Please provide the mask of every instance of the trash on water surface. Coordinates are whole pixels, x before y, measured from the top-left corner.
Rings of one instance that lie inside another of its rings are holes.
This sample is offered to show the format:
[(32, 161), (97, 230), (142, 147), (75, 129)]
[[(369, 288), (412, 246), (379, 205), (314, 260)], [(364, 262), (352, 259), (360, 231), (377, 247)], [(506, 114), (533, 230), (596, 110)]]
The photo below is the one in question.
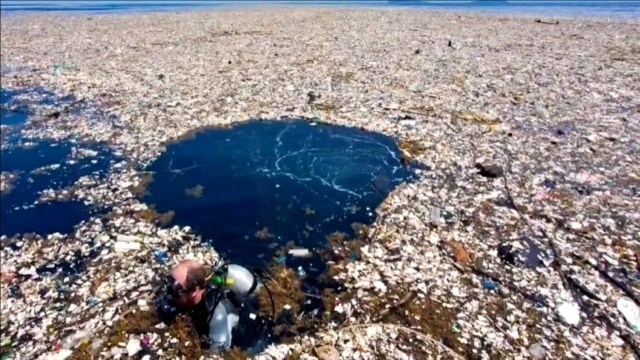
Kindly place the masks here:
[(130, 242), (120, 241), (115, 243), (115, 250), (118, 252), (125, 252), (131, 250), (139, 250), (141, 246), (140, 243), (134, 242)]
[(117, 234), (116, 241), (119, 242), (134, 242), (138, 241), (138, 237), (133, 235), (127, 235), (119, 234), (118, 236)]
[(532, 358), (536, 359), (540, 359), (544, 358), (545, 354), (545, 350), (543, 346), (539, 343), (533, 343), (528, 349), (528, 351)]
[(301, 248), (297, 249), (290, 249), (288, 252), (288, 254), (293, 256), (296, 257), (306, 257), (311, 256), (311, 252), (307, 249)]
[(304, 277), (306, 275), (306, 271), (301, 267), (303, 266), (299, 266), (297, 269), (297, 273), (299, 277)]
[(640, 309), (633, 300), (627, 297), (621, 297), (617, 302), (617, 308), (623, 316), (632, 330), (635, 331), (640, 331)]
[(276, 258), (276, 263), (279, 264), (284, 263), (286, 260), (286, 255), (284, 255), (280, 256), (277, 260)]
[(138, 352), (142, 350), (142, 347), (139, 340), (134, 338), (132, 338), (128, 343), (126, 347), (127, 352), (128, 356), (133, 356), (137, 354)]
[(64, 70), (77, 70), (76, 66), (58, 63), (53, 65), (53, 70), (55, 73), (59, 73)]
[(564, 302), (558, 306), (557, 311), (558, 315), (562, 321), (569, 325), (575, 325), (579, 324), (580, 320), (580, 313), (579, 309), (575, 304)]
[(497, 284), (491, 280), (490, 279), (486, 279), (482, 281), (482, 286), (486, 289), (493, 290), (497, 288)]
[(153, 254), (156, 260), (161, 263), (164, 264), (168, 261), (168, 256), (166, 252), (162, 250), (158, 249), (153, 250)]
[(89, 332), (81, 330), (78, 331), (66, 337), (61, 343), (61, 348), (64, 349), (72, 349), (84, 339), (90, 337), (90, 336)]
[(63, 349), (54, 353), (50, 353), (46, 358), (48, 360), (63, 360), (70, 356), (71, 355), (73, 351), (69, 349)]
[(96, 297), (92, 296), (87, 299), (87, 303), (89, 306), (93, 306), (97, 304), (99, 301)]

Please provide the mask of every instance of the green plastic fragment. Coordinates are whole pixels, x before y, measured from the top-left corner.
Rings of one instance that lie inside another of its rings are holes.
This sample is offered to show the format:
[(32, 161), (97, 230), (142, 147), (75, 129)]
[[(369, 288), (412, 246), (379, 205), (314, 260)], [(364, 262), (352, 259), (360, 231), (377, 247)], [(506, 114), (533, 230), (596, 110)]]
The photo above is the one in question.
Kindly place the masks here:
[(13, 354), (12, 350), (11, 352), (10, 350), (9, 352), (3, 353), (1, 357), (0, 355), (0, 360), (7, 360), (11, 358), (12, 358)]
[(316, 117), (311, 118), (311, 121), (315, 123), (317, 123), (321, 122), (321, 119), (319, 117), (315, 116)]
[(452, 331), (457, 333), (461, 332), (461, 328), (459, 324), (455, 321), (454, 320), (451, 324), (451, 327)]
[(72, 65), (60, 64), (54, 64), (53, 67), (53, 69), (55, 73), (59, 73), (63, 70), (74, 70), (78, 69), (76, 67)]
[(0, 342), (0, 346), (4, 346), (3, 347), (7, 346), (11, 346), (12, 340), (11, 342), (11, 338), (5, 338)]

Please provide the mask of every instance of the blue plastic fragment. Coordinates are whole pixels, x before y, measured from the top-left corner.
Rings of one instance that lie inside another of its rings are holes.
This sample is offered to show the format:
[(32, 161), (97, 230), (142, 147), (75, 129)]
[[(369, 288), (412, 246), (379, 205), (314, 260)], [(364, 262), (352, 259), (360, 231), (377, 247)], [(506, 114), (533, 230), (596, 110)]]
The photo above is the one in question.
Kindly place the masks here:
[(489, 279), (487, 279), (482, 281), (482, 286), (486, 289), (493, 290), (497, 288), (497, 284), (491, 280)]
[(158, 249), (153, 250), (153, 254), (156, 260), (159, 262), (164, 264), (165, 263), (168, 261), (168, 257), (166, 252), (162, 250)]
[(353, 252), (351, 252), (348, 257), (349, 257), (350, 260), (358, 260), (359, 257), (358, 257), (357, 253)]
[(286, 261), (286, 255), (283, 255), (279, 257), (276, 261), (277, 264), (280, 264)]
[(97, 304), (100, 301), (95, 297), (91, 296), (91, 297), (87, 299), (87, 303), (89, 306), (93, 306)]

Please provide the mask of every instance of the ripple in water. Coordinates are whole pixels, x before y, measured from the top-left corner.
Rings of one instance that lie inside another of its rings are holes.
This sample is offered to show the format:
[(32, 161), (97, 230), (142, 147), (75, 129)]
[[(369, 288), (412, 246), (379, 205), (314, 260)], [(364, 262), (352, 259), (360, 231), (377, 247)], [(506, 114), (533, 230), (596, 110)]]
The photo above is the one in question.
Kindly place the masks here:
[(194, 138), (169, 145), (167, 150), (147, 169), (154, 172), (154, 179), (144, 200), (162, 212), (175, 211), (174, 223), (190, 226), (211, 241), (216, 250), (245, 265), (260, 266), (274, 247), (292, 241), (298, 245), (310, 248), (325, 245), (327, 234), (337, 231), (352, 233), (351, 224), (355, 222), (370, 223), (374, 220), (376, 207), (395, 186), (414, 177), (414, 172), (401, 164), (399, 151), (393, 139), (384, 135), (347, 127), (320, 125), (301, 120), (277, 121), (252, 120), (227, 129), (216, 129), (196, 134)]

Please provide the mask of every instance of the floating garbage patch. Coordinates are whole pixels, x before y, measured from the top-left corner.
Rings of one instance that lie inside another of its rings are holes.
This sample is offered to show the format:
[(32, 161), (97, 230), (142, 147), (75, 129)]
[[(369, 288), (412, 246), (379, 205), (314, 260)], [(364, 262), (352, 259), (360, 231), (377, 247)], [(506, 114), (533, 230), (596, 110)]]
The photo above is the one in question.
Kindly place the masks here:
[(293, 251), (290, 257), (306, 257), (308, 249), (326, 247), (328, 235), (336, 231), (353, 235), (352, 223), (371, 224), (375, 217), (375, 209), (395, 186), (414, 177), (414, 172), (401, 162), (402, 154), (391, 137), (350, 127), (330, 126), (300, 119), (283, 121), (253, 120), (227, 128), (212, 129), (194, 134), (191, 138), (168, 145), (165, 152), (147, 169), (154, 174), (143, 200), (160, 212), (174, 211), (173, 224), (191, 227), (209, 241), (218, 252), (244, 265), (259, 267), (273, 256), (274, 250), (290, 242), (304, 250)]
[[(107, 147), (100, 144), (87, 144), (72, 139), (57, 141), (23, 137), (20, 130), (29, 124), (30, 116), (38, 111), (32, 109), (39, 105), (50, 105), (73, 102), (72, 96), (56, 98), (54, 94), (38, 88), (2, 90), (2, 114), (3, 136), (0, 168), (2, 176), (1, 221), (1, 235), (11, 236), (23, 233), (51, 234), (56, 232), (65, 233), (72, 231), (74, 226), (91, 215), (93, 210), (82, 202), (74, 200), (70, 192), (64, 189), (71, 186), (82, 176), (96, 175), (101, 176), (105, 174), (112, 157)], [(5, 136), (4, 129), (5, 124), (16, 129)]]

